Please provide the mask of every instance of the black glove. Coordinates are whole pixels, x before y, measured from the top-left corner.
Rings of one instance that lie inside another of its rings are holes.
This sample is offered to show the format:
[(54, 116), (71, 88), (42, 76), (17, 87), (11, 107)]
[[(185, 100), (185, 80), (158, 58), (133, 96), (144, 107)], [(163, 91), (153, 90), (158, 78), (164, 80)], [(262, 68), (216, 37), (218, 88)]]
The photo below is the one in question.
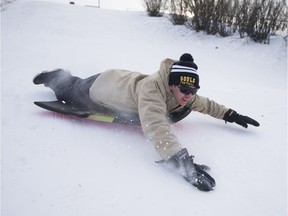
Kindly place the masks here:
[(205, 171), (210, 169), (208, 166), (195, 164), (193, 161), (193, 155), (189, 156), (188, 152), (186, 148), (180, 150), (177, 154), (173, 156), (167, 161), (162, 160), (157, 162), (158, 163), (172, 164), (174, 168), (176, 168), (180, 171), (184, 178), (187, 181), (198, 189), (202, 191), (211, 191), (216, 184), (215, 180)]
[(231, 109), (229, 109), (225, 114), (223, 118), (224, 121), (232, 123), (234, 122), (246, 128), (248, 127), (248, 124), (250, 124), (257, 127), (261, 125), (255, 120), (247, 116), (243, 116), (239, 114), (235, 111)]

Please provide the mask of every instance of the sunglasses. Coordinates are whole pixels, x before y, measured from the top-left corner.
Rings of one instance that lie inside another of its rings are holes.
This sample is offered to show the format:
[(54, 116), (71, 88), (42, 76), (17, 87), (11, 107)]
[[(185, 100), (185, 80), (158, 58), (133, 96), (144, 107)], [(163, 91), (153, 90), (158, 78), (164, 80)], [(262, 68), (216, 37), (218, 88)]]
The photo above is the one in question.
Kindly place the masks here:
[(186, 94), (184, 95), (188, 95), (190, 94), (195, 95), (197, 92), (199, 88), (191, 87), (184, 85), (178, 85), (179, 88), (181, 93)]

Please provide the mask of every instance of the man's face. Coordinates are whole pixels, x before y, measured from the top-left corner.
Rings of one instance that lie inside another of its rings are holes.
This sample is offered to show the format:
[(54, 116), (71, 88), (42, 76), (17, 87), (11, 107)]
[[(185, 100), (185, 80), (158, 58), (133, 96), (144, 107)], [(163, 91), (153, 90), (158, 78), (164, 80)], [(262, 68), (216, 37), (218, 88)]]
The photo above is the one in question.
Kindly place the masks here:
[(179, 87), (176, 85), (171, 85), (170, 87), (169, 85), (172, 94), (176, 101), (182, 106), (186, 105), (188, 101), (192, 99), (193, 97), (192, 93), (188, 94), (185, 94), (181, 92)]

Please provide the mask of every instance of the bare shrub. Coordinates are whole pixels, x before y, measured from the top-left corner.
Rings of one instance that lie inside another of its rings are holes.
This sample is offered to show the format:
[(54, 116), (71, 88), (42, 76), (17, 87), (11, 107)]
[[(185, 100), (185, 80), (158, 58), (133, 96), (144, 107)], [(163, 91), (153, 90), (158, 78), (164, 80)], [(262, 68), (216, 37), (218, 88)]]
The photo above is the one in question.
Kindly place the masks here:
[(168, 3), (168, 5), (170, 13), (171, 21), (176, 25), (183, 25), (187, 20), (187, 16), (186, 16), (188, 5), (189, 0), (169, 0)]
[(163, 1), (161, 0), (144, 0), (145, 5), (146, 9), (147, 12), (149, 16), (156, 17), (162, 16), (163, 14)]
[(287, 6), (285, 0), (257, 0), (251, 1), (247, 0), (243, 0), (240, 4), (237, 12), (235, 17), (236, 21), (236, 25), (238, 26), (238, 31), (241, 38), (248, 36), (257, 42), (264, 43), (269, 43), (270, 37), (273, 34), (275, 34), (276, 30), (282, 30), (287, 29)]
[[(272, 35), (278, 30), (283, 31), (287, 30), (287, 5), (286, 0), (165, 0), (168, 1), (168, 9), (173, 24), (183, 24), (197, 31), (204, 31), (208, 34), (218, 34), (225, 37), (233, 34), (238, 30), (241, 38), (248, 36), (257, 42), (264, 43), (269, 43), (270, 37)], [(150, 16), (159, 16), (164, 9), (162, 0), (145, 0), (146, 5)], [(192, 17), (188, 19), (187, 14), (190, 14)]]

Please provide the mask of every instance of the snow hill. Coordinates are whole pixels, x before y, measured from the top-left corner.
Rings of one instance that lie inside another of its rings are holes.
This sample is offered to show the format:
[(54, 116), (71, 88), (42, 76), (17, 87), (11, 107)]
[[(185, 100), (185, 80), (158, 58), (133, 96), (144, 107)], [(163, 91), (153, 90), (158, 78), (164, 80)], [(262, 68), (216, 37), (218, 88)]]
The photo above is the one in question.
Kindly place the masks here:
[[(210, 216), (214, 215), (229, 216), (287, 216), (287, 48), (282, 36), (272, 36), (270, 45), (257, 44), (247, 39), (240, 39), (238, 35), (226, 38), (192, 32), (183, 26), (173, 26), (166, 17), (156, 18), (149, 17), (143, 12), (118, 11), (51, 2), (25, 0), (6, 5), (2, 13), (1, 28), (1, 102), (2, 196), (1, 203), (3, 216), (84, 216), (106, 215), (141, 216)], [(260, 128), (251, 127), (245, 129), (235, 124), (228, 124), (199, 113), (193, 113), (172, 127), (181, 142), (195, 157), (195, 162), (209, 165), (212, 169), (211, 174), (216, 180), (217, 185), (214, 191), (206, 193), (198, 191), (172, 172), (153, 162), (160, 159), (153, 148), (152, 144), (145, 139), (140, 128), (86, 121), (62, 116), (39, 108), (32, 103), (36, 100), (55, 100), (51, 90), (42, 86), (33, 85), (32, 80), (33, 76), (41, 71), (62, 68), (70, 70), (73, 74), (84, 78), (111, 68), (122, 68), (150, 74), (157, 71), (162, 59), (167, 57), (178, 59), (183, 52), (191, 52), (199, 68), (201, 89), (199, 94), (210, 98), (260, 122)]]

